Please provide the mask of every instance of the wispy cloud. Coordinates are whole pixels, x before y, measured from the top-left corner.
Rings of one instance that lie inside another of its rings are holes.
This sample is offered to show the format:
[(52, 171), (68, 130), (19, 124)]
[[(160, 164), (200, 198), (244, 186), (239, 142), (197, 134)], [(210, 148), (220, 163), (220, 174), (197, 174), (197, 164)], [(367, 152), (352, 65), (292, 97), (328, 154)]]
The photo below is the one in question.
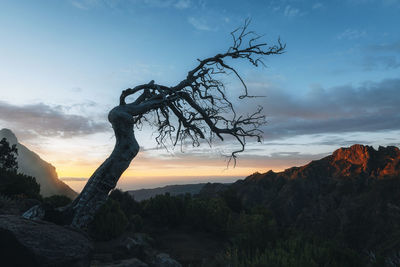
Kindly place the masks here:
[(69, 137), (78, 136), (108, 131), (111, 129), (107, 122), (98, 122), (88, 117), (81, 115), (77, 115), (69, 114), (64, 111), (67, 109), (60, 106), (50, 106), (42, 103), (19, 106), (0, 101), (0, 121), (7, 128), (15, 129), (16, 132), (23, 132), (23, 136), (27, 137), (48, 136)]
[(284, 10), (284, 16), (289, 17), (287, 18), (291, 18), (303, 15), (304, 14), (300, 12), (300, 9), (293, 7), (289, 5), (287, 5)]
[(203, 18), (191, 16), (191, 17), (188, 18), (188, 22), (196, 29), (202, 31), (212, 31), (216, 30), (216, 28), (211, 26), (207, 21), (205, 18)]
[(384, 55), (386, 56), (380, 55), (382, 56), (366, 56), (363, 60), (363, 69), (367, 71), (376, 70), (387, 70), (400, 68), (400, 61), (396, 56), (390, 55)]
[(84, 2), (76, 1), (71, 1), (71, 4), (75, 7), (79, 9), (85, 10), (89, 9), (88, 8), (87, 4), (86, 6)]
[(353, 5), (357, 5), (374, 4), (381, 4), (385, 6), (393, 6), (400, 7), (400, 0), (347, 0), (347, 2)]
[(82, 10), (87, 10), (95, 7), (104, 6), (109, 6), (109, 4), (113, 2), (111, 2), (107, 0), (73, 0), (69, 2), (75, 7)]
[(376, 44), (372, 44), (367, 46), (362, 50), (363, 54), (363, 58), (361, 62), (364, 71), (379, 70), (387, 70), (400, 68), (400, 41), (396, 41), (394, 42)]
[[(254, 93), (263, 92), (268, 97), (257, 100), (259, 105), (265, 106), (264, 111), (267, 116), (268, 123), (264, 129), (266, 138), (271, 140), (296, 136), (300, 135), (340, 133), (349, 132), (375, 132), (389, 130), (400, 130), (400, 96), (399, 92), (400, 84), (400, 79), (387, 79), (380, 82), (366, 82), (358, 86), (346, 85), (331, 88), (315, 87), (311, 89), (305, 94), (301, 96), (296, 96), (280, 88), (276, 88), (272, 87), (268, 84), (256, 83), (257, 84), (248, 83), (249, 88), (255, 89)], [(255, 106), (254, 105), (241, 105), (240, 113), (250, 112), (250, 107)]]
[(119, 7), (123, 9), (127, 7), (143, 6), (153, 8), (174, 8), (182, 10), (191, 7), (191, 0), (71, 0), (70, 3), (75, 7), (82, 10), (86, 10), (100, 7), (115, 8)]
[(191, 1), (189, 0), (181, 0), (177, 1), (174, 5), (175, 8), (180, 9), (186, 9), (190, 7), (191, 3)]
[(320, 2), (316, 2), (318, 3), (313, 4), (312, 9), (316, 10), (317, 9), (323, 8), (325, 6)]
[[(161, 152), (156, 154), (152, 153), (141, 152), (135, 161), (138, 163), (135, 168), (147, 168), (152, 165), (161, 166), (167, 170), (180, 168), (185, 169), (189, 169), (200, 165), (203, 168), (214, 168), (222, 170), (226, 168), (226, 158), (217, 153), (213, 149), (208, 148), (201, 152), (197, 147), (196, 149), (187, 150), (185, 153), (175, 153), (172, 155)], [(264, 154), (266, 150), (264, 146), (263, 150), (263, 154), (259, 154), (258, 151), (254, 151), (250, 148), (247, 148), (245, 153), (239, 155), (237, 168), (242, 168), (249, 169), (253, 168), (257, 169), (266, 168), (283, 169), (289, 166), (297, 166), (305, 164), (312, 160), (320, 158), (327, 155), (327, 153), (316, 153), (312, 154), (289, 151), (272, 152), (268, 155)]]
[(367, 52), (393, 52), (400, 53), (400, 41), (396, 41), (396, 42), (385, 43), (369, 45), (367, 49), (370, 50)]
[(349, 28), (347, 29), (341, 33), (337, 35), (337, 39), (342, 40), (354, 40), (359, 39), (365, 37), (366, 37), (367, 33), (366, 30), (361, 30), (351, 29)]

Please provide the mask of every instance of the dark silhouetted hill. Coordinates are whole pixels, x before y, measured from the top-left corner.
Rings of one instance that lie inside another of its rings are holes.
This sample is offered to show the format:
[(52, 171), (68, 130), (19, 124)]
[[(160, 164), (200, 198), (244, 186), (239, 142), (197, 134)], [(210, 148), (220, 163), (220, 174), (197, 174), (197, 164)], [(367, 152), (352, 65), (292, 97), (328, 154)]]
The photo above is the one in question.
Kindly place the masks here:
[[(348, 148), (340, 148), (331, 155), (301, 167), (294, 167), (278, 173), (271, 171), (262, 174), (256, 173), (244, 179), (234, 183), (227, 188), (234, 192), (245, 207), (264, 206), (273, 212), (278, 224), (285, 228), (293, 228), (321, 235), (325, 237), (339, 240), (358, 250), (365, 251), (371, 250), (385, 252), (386, 250), (400, 251), (400, 149), (394, 146), (380, 147), (376, 151), (372, 146), (354, 145)], [(204, 187), (209, 195), (212, 188)]]
[(132, 195), (133, 195), (136, 201), (140, 201), (148, 199), (157, 195), (162, 195), (166, 193), (170, 193), (169, 194), (174, 196), (188, 193), (192, 195), (198, 194), (203, 187), (204, 187), (205, 183), (201, 183), (197, 184), (193, 184), (175, 185), (169, 185), (167, 186), (150, 189), (143, 189), (127, 191)]
[(77, 193), (70, 188), (70, 187), (60, 180), (59, 179), (55, 167), (50, 164), (42, 159), (35, 153), (23, 145), (19, 143), (15, 135), (11, 130), (7, 129), (2, 129), (0, 132), (0, 139), (6, 138), (9, 143), (17, 145), (18, 153), (18, 172), (31, 176), (35, 177), (37, 182), (40, 184), (40, 193), (45, 197), (53, 195), (63, 195), (67, 196), (72, 199), (76, 197)]

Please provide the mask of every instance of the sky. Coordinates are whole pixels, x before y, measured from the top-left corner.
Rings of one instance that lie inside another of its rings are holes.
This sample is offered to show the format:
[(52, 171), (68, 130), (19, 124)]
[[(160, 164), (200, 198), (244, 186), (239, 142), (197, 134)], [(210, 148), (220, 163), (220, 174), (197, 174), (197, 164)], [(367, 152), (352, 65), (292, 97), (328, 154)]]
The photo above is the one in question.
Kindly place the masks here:
[[(375, 146), (400, 145), (400, 30), (400, 0), (373, 0), (311, 1), (289, 0), (256, 1), (160, 0), (18, 0), (1, 0), (0, 5), (0, 127), (13, 130), (20, 141), (56, 167), (59, 177), (78, 191), (98, 166), (107, 158), (114, 145), (113, 131), (107, 120), (108, 111), (118, 104), (121, 90), (151, 81), (173, 87), (185, 78), (188, 71), (196, 66), (197, 60), (225, 52), (232, 43), (230, 32), (242, 25), (246, 19), (251, 19), (250, 29), (263, 36), (261, 40), (273, 45), (280, 38), (286, 45), (285, 54), (265, 57), (265, 66), (257, 68), (243, 61), (231, 62), (245, 80), (251, 94), (266, 96), (244, 101), (232, 99), (238, 111), (245, 113), (257, 105), (263, 106), (268, 123), (262, 127), (264, 140), (261, 144), (249, 140), (245, 152), (239, 155), (236, 167), (227, 166), (225, 155), (238, 146), (230, 141), (197, 147), (161, 148), (156, 146), (154, 130), (147, 126), (134, 132), (142, 149), (119, 181), (118, 188), (129, 189), (175, 184), (215, 181), (230, 182), (257, 172), (280, 171), (292, 166), (299, 166), (332, 153), (337, 148), (357, 143)], [(243, 89), (232, 74), (224, 78), (227, 92), (233, 97)]]

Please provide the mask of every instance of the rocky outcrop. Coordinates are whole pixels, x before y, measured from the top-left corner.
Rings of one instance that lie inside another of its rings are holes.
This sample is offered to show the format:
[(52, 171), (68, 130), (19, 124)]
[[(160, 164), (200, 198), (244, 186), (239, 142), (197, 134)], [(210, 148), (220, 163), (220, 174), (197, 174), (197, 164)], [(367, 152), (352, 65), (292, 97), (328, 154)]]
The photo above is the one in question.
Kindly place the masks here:
[(182, 267), (182, 265), (175, 260), (171, 258), (168, 254), (164, 253), (161, 253), (157, 254), (153, 263), (154, 267)]
[(46, 197), (53, 195), (63, 195), (67, 196), (73, 200), (78, 194), (62, 181), (58, 179), (58, 175), (54, 166), (40, 158), (37, 154), (30, 150), (25, 146), (18, 142), (17, 138), (11, 130), (7, 129), (2, 129), (0, 132), (0, 139), (5, 138), (11, 144), (16, 144), (18, 151), (17, 162), (18, 160), (18, 172), (31, 176), (35, 177), (36, 182), (40, 184), (40, 194)]
[(304, 166), (291, 168), (279, 174), (280, 176), (287, 177), (292, 179), (301, 178), (319, 177), (336, 178), (356, 177), (384, 178), (398, 176), (400, 173), (400, 149), (394, 146), (382, 147), (381, 145), (376, 151), (372, 146), (354, 145), (348, 148), (341, 148), (333, 152), (333, 154), (322, 159), (314, 161)]
[(11, 215), (0, 215), (0, 256), (2, 266), (56, 266), (60, 267), (89, 266), (91, 258), (92, 246), (87, 237), (75, 230), (41, 221), (34, 221), (25, 219), (19, 216)]
[(154, 241), (150, 236), (144, 233), (126, 233), (118, 238), (107, 241), (99, 241), (94, 244), (94, 252), (93, 259), (90, 266), (97, 267), (103, 267), (107, 266), (120, 267), (144, 267), (148, 266), (155, 267), (181, 267), (182, 265), (174, 259), (169, 256), (169, 254), (160, 252), (153, 247)]

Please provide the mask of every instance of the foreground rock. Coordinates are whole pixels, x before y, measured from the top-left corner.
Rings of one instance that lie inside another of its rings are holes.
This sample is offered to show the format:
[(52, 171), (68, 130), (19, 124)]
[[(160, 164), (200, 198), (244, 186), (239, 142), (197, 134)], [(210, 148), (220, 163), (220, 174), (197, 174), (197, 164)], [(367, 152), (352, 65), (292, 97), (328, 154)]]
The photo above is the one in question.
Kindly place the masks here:
[(91, 258), (92, 248), (90, 241), (83, 235), (73, 230), (47, 222), (27, 220), (19, 216), (11, 215), (0, 215), (0, 254), (2, 266), (56, 266), (60, 267), (89, 266)]
[(148, 267), (149, 265), (143, 262), (136, 258), (131, 258), (133, 259), (129, 259), (121, 260), (115, 263), (102, 263), (104, 264), (98, 263), (92, 263), (91, 267)]
[(144, 267), (148, 266), (153, 267), (182, 267), (182, 265), (174, 259), (170, 257), (168, 253), (163, 253), (153, 248), (154, 241), (151, 237), (144, 233), (131, 233), (109, 241), (100, 241), (94, 243), (94, 252), (93, 259), (91, 263), (91, 267)]
[(157, 267), (182, 267), (182, 265), (175, 260), (171, 258), (168, 254), (164, 253), (159, 253), (156, 257), (154, 261), (154, 266)]

